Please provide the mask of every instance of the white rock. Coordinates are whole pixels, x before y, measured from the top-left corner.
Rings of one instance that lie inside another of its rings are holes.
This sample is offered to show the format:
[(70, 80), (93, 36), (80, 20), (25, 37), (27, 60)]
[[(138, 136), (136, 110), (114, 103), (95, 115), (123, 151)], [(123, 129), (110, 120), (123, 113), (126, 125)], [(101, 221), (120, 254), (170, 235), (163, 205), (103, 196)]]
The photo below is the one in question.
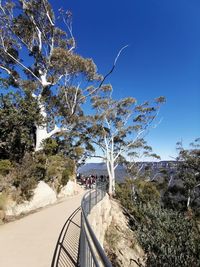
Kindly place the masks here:
[(78, 186), (75, 181), (73, 181), (69, 180), (67, 184), (68, 185), (66, 185), (63, 187), (58, 195), (58, 198), (62, 198), (66, 196), (72, 196), (78, 193), (78, 191), (79, 191), (77, 187), (78, 187)]
[(42, 181), (40, 181), (38, 185), (34, 191), (34, 195), (33, 198), (30, 203), (31, 207), (34, 208), (44, 207), (44, 206), (55, 203), (57, 200), (56, 194), (53, 190), (49, 185)]
[(6, 211), (6, 215), (19, 215), (22, 213), (26, 213), (39, 208), (55, 203), (57, 200), (56, 194), (49, 186), (49, 185), (42, 181), (40, 181), (35, 189), (33, 194), (33, 198), (29, 201), (26, 201), (21, 204), (14, 206), (8, 207), (8, 209)]

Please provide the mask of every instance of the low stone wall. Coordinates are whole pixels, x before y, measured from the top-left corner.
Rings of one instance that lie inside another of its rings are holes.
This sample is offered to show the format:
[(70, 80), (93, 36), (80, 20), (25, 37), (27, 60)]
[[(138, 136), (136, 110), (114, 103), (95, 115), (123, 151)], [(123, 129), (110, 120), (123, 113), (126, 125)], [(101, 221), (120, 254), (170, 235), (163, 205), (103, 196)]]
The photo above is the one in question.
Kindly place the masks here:
[(93, 207), (89, 215), (88, 216), (88, 220), (98, 240), (102, 247), (103, 247), (104, 240), (106, 231), (110, 225), (112, 220), (111, 211), (111, 203), (108, 195), (106, 194), (104, 198), (98, 203)]

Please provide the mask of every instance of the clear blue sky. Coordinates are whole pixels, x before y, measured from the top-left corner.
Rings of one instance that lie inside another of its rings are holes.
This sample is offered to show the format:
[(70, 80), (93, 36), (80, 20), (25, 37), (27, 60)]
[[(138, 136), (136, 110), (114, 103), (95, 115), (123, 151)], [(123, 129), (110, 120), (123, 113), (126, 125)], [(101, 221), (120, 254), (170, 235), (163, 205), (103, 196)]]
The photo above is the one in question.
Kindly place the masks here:
[(183, 144), (187, 145), (196, 138), (200, 136), (200, 0), (126, 0), (122, 1), (106, 0), (62, 0), (56, 1), (50, 0), (54, 10), (61, 7), (71, 10), (73, 14), (73, 24), (74, 34), (78, 44), (78, 51), (81, 55), (93, 58), (98, 67), (99, 72), (104, 74), (109, 70), (118, 51), (123, 45), (128, 44), (130, 45), (121, 56), (114, 73), (109, 78), (106, 82), (111, 82), (114, 88), (114, 97), (121, 97), (132, 96), (137, 98), (139, 102), (152, 99), (159, 96), (164, 95), (167, 99), (167, 103), (162, 107), (160, 115), (163, 119), (161, 124), (155, 129), (153, 129), (147, 137), (149, 144), (153, 146), (155, 152), (159, 154), (163, 159), (170, 159), (170, 156), (176, 156), (175, 145), (177, 141), (183, 140)]

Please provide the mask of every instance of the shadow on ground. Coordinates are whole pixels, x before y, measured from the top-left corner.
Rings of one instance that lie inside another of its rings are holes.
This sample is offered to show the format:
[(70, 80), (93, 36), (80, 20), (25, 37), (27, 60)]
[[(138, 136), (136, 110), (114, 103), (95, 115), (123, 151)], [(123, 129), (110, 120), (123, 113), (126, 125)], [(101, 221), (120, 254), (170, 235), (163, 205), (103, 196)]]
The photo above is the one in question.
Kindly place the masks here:
[(80, 207), (74, 211), (68, 219), (64, 225), (60, 233), (56, 246), (54, 253), (53, 258), (51, 265), (51, 267), (77, 267), (78, 265), (79, 241), (80, 237), (81, 213), (81, 209)]

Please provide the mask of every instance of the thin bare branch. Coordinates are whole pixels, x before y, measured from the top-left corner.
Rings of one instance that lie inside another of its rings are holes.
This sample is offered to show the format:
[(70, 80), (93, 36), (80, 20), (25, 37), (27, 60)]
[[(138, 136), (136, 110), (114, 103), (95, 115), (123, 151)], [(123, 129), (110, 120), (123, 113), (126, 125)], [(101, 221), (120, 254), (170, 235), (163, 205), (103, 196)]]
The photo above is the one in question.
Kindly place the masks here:
[[(123, 50), (127, 48), (129, 45), (126, 45), (120, 49), (115, 59), (112, 67), (108, 73), (104, 76), (98, 87), (93, 90), (87, 95), (84, 97), (88, 97), (93, 94), (101, 88), (101, 86), (102, 86), (109, 75), (112, 74), (112, 73), (114, 70), (116, 66), (118, 60)], [(81, 98), (80, 100), (82, 100)]]
[(19, 81), (13, 76), (13, 75), (11, 70), (1, 65), (0, 64), (0, 68), (7, 72), (10, 76), (11, 75), (15, 82)]

